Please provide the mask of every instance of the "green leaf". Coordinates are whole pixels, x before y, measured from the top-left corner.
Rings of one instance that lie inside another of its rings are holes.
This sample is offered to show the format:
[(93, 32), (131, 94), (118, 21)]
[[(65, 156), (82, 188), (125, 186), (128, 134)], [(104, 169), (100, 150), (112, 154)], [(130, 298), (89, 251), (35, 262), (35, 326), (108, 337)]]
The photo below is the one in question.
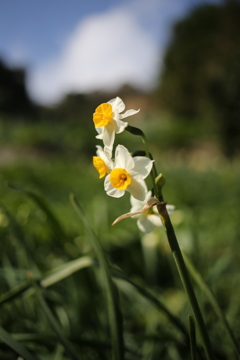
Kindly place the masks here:
[[(184, 336), (186, 342), (188, 342), (188, 335), (187, 331), (184, 326), (178, 318), (170, 312), (168, 308), (149, 290), (145, 287), (135, 283), (130, 279), (126, 275), (123, 271), (111, 266), (110, 268), (112, 276), (116, 277), (125, 281), (132, 285), (139, 294), (144, 297), (153, 304), (156, 308), (164, 313), (169, 319), (172, 323)], [(90, 257), (85, 256), (69, 262), (58, 267), (52, 270), (47, 274), (38, 279), (41, 287), (45, 288), (49, 287), (73, 274), (74, 273), (84, 268), (91, 266), (100, 264)], [(0, 304), (10, 301), (16, 298), (28, 290), (28, 295), (33, 294), (35, 290), (32, 285), (32, 281), (29, 280), (12, 289), (0, 297)]]
[(32, 283), (31, 281), (27, 281), (11, 289), (7, 292), (5, 293), (0, 296), (0, 305), (2, 304), (10, 301), (13, 300), (22, 294), (27, 290), (32, 287)]
[(34, 201), (38, 206), (46, 215), (49, 224), (52, 230), (52, 231), (56, 236), (57, 237), (61, 239), (65, 239), (66, 237), (65, 233), (60, 223), (48, 204), (43, 197), (31, 191), (23, 189), (10, 185), (9, 186), (9, 187), (17, 191), (24, 193)]
[(0, 328), (0, 340), (6, 344), (19, 355), (23, 357), (24, 360), (37, 360), (37, 358), (29, 353), (27, 349), (25, 348), (15, 340), (12, 337), (12, 336), (1, 327)]
[(197, 359), (196, 354), (196, 332), (195, 323), (193, 318), (190, 314), (188, 317), (189, 322), (190, 336), (191, 356), (191, 358), (192, 360), (196, 360)]
[(139, 294), (140, 294), (144, 297), (150, 302), (159, 310), (163, 312), (177, 329), (182, 333), (184, 337), (185, 343), (189, 343), (189, 338), (188, 333), (184, 326), (178, 318), (173, 314), (170, 311), (152, 292), (145, 287), (135, 283), (131, 280), (120, 270), (114, 267), (111, 267), (112, 275), (117, 278), (121, 279), (127, 282), (133, 286)]
[(69, 262), (57, 268), (56, 268), (47, 274), (41, 279), (40, 284), (41, 286), (45, 288), (50, 286), (64, 279), (83, 268), (91, 266), (94, 264), (94, 260), (91, 257), (85, 256)]
[(109, 319), (111, 336), (112, 350), (112, 358), (115, 360), (122, 360), (124, 357), (123, 332), (122, 327), (122, 320), (120, 311), (119, 306), (119, 302), (118, 293), (115, 285), (112, 280), (110, 271), (109, 266), (97, 237), (91, 227), (82, 209), (74, 196), (75, 195), (70, 195), (70, 200), (73, 206), (77, 212), (83, 223), (86, 229), (89, 236), (89, 240), (95, 252), (101, 266), (104, 288), (105, 286), (107, 300)]
[[(48, 334), (47, 335), (43, 334), (23, 333), (14, 333), (16, 334), (11, 334), (14, 340), (18, 341), (19, 342), (29, 342), (43, 344), (46, 346), (51, 346), (56, 343), (56, 336), (52, 336)], [(80, 345), (84, 347), (89, 347), (96, 350), (110, 350), (111, 346), (109, 341), (104, 341), (97, 339), (96, 338), (92, 339), (88, 337), (84, 339), (84, 336), (79, 337), (79, 334), (69, 337), (69, 341), (70, 341), (78, 346)], [(136, 352), (136, 351), (126, 347), (125, 349), (126, 353), (140, 357)], [(169, 341), (173, 341), (174, 339), (172, 336)]]
[(59, 340), (59, 341), (65, 349), (66, 353), (74, 360), (79, 360), (79, 359), (71, 345), (62, 333), (60, 326), (55, 319), (51, 311), (46, 302), (42, 293), (42, 290), (37, 283), (34, 283), (34, 286), (37, 297), (42, 308), (46, 316), (48, 321)]
[(240, 352), (239, 345), (232, 331), (230, 326), (221, 309), (219, 306), (217, 301), (214, 295), (206, 283), (201, 276), (194, 267), (189, 258), (184, 253), (184, 258), (185, 262), (190, 274), (196, 283), (212, 305), (215, 312), (219, 318), (222, 324), (229, 336), (233, 346), (239, 359), (240, 359)]
[[(76, 272), (86, 267), (93, 265), (95, 261), (91, 258), (87, 256), (84, 256), (55, 268), (45, 275), (37, 279), (42, 287), (46, 288), (66, 278)], [(0, 296), (0, 305), (4, 303), (8, 302), (14, 299), (28, 291), (28, 295), (33, 294), (35, 290), (32, 283), (32, 280), (28, 280), (13, 288)]]

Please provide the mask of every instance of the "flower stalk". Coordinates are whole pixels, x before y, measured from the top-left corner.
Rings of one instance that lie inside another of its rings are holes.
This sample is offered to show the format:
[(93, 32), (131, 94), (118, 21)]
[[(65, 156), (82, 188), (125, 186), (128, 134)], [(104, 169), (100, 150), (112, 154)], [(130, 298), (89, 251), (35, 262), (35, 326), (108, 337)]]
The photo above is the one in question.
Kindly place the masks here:
[[(141, 129), (128, 125), (125, 130), (135, 135), (141, 136), (142, 140), (145, 150), (146, 155), (149, 159), (153, 159), (152, 158), (148, 149), (147, 140), (145, 135)], [(156, 169), (155, 164), (154, 164), (150, 174), (152, 180), (153, 186), (153, 190), (156, 197), (158, 198), (158, 190), (155, 182), (155, 178), (154, 174), (158, 173), (156, 171)]]
[(202, 340), (204, 349), (208, 360), (215, 360), (208, 334), (198, 302), (192, 286), (188, 272), (180, 249), (170, 218), (167, 211), (165, 203), (160, 203), (157, 207), (161, 219), (164, 225), (169, 243), (178, 271), (192, 308), (193, 313), (197, 323)]
[[(103, 140), (104, 150), (99, 145), (97, 148), (97, 157), (93, 157), (93, 163), (101, 178), (105, 176), (104, 187), (107, 195), (117, 198), (122, 197), (126, 191), (131, 193), (131, 199), (132, 208), (130, 212), (122, 215), (115, 220), (113, 225), (126, 218), (134, 216), (138, 218), (137, 224), (140, 230), (144, 232), (152, 232), (154, 228), (162, 225), (165, 227), (169, 244), (181, 279), (193, 311), (194, 316), (200, 332), (204, 349), (208, 360), (213, 360), (215, 359), (201, 311), (191, 283), (190, 279), (171, 221), (167, 209), (162, 192), (162, 188), (165, 184), (165, 180), (162, 174), (158, 174), (152, 157), (148, 149), (147, 141), (144, 132), (138, 128), (129, 125), (122, 119), (135, 114), (139, 111), (133, 110), (129, 110), (122, 114), (125, 108), (123, 101), (118, 97), (111, 100), (107, 103), (101, 104), (96, 110), (93, 116), (93, 120), (98, 134), (97, 138)], [(124, 146), (120, 145), (116, 146), (114, 162), (111, 159), (115, 135), (124, 131), (124, 130), (141, 137), (145, 150), (144, 155), (138, 153), (133, 157)], [(148, 192), (145, 179), (150, 173), (153, 186), (152, 190)], [(154, 209), (156, 205), (162, 224), (155, 220)]]

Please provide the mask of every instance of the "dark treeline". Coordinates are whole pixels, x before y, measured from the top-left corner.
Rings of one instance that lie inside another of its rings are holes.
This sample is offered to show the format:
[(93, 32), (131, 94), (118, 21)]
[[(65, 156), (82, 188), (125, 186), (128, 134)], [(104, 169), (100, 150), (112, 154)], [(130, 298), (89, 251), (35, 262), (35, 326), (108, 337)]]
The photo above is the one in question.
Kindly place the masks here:
[(91, 118), (93, 110), (99, 104), (117, 96), (124, 98), (133, 99), (146, 97), (146, 94), (128, 85), (126, 85), (114, 92), (104, 92), (100, 91), (89, 94), (73, 93), (68, 94), (61, 102), (53, 106), (41, 106), (31, 101), (26, 89), (26, 70), (22, 68), (10, 68), (0, 59), (0, 114), (4, 120), (4, 118), (14, 120), (18, 120), (22, 119), (30, 121), (49, 120), (49, 119), (59, 121), (78, 121), (82, 118)]
[(13, 116), (31, 116), (36, 112), (36, 107), (31, 101), (28, 96), (26, 89), (25, 83), (26, 71), (22, 68), (16, 68), (12, 69), (7, 67), (1, 59), (0, 61), (0, 113)]
[(164, 68), (160, 78), (157, 95), (161, 105), (172, 113), (176, 119), (183, 118), (189, 120), (189, 125), (194, 120), (207, 119), (216, 121), (223, 150), (226, 155), (231, 157), (240, 152), (240, 20), (240, 0), (231, 0), (219, 5), (205, 4), (196, 9), (186, 18), (175, 24), (173, 31), (172, 38), (165, 55)]
[(34, 121), (38, 120), (77, 121), (91, 118), (93, 110), (99, 104), (117, 96), (121, 97), (126, 101), (136, 99), (126, 106), (148, 111), (163, 110), (172, 115), (173, 123), (186, 127), (193, 126), (198, 122), (212, 123), (216, 130), (216, 137), (220, 142), (223, 153), (230, 158), (240, 154), (240, 13), (240, 0), (231, 0), (219, 4), (204, 4), (197, 8), (185, 18), (175, 24), (170, 42), (166, 50), (164, 61), (164, 66), (160, 70), (158, 85), (152, 93), (144, 93), (127, 85), (115, 92), (98, 92), (90, 94), (81, 94), (73, 93), (68, 95), (58, 104), (53, 107), (47, 107), (39, 106), (31, 101), (26, 91), (25, 80), (26, 73), (24, 69), (11, 69), (0, 60), (0, 114), (3, 118)]

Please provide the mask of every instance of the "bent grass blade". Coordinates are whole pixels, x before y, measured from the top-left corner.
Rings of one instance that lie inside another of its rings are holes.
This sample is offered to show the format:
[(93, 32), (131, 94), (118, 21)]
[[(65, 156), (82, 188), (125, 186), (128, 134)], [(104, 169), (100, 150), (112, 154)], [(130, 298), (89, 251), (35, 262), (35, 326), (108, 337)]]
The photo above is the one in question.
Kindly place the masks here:
[(117, 289), (111, 277), (111, 274), (108, 263), (106, 259), (100, 244), (97, 237), (91, 227), (82, 209), (76, 199), (74, 195), (70, 194), (70, 200), (72, 204), (82, 221), (86, 229), (93, 248), (101, 266), (103, 282), (106, 292), (108, 310), (110, 330), (111, 334), (112, 352), (112, 358), (115, 360), (123, 360), (124, 356), (123, 334), (121, 314), (119, 306), (119, 302), (118, 293)]
[(200, 274), (194, 267), (190, 260), (186, 255), (187, 254), (183, 254), (185, 262), (190, 274), (194, 280), (201, 290), (205, 295), (211, 304), (215, 312), (219, 318), (222, 324), (229, 336), (236, 353), (238, 357), (239, 360), (240, 358), (240, 350), (239, 345), (235, 337), (227, 320), (218, 304), (218, 303), (214, 295)]
[(37, 357), (36, 357), (29, 353), (27, 349), (20, 344), (15, 340), (12, 337), (12, 336), (1, 327), (0, 328), (0, 340), (6, 344), (19, 355), (23, 357), (26, 360), (37, 360)]
[(39, 303), (42, 308), (43, 312), (44, 312), (49, 323), (56, 335), (66, 352), (71, 358), (73, 360), (79, 360), (79, 359), (71, 345), (65, 337), (62, 332), (59, 325), (53, 315), (43, 295), (41, 287), (36, 283), (34, 283), (34, 286), (35, 290)]

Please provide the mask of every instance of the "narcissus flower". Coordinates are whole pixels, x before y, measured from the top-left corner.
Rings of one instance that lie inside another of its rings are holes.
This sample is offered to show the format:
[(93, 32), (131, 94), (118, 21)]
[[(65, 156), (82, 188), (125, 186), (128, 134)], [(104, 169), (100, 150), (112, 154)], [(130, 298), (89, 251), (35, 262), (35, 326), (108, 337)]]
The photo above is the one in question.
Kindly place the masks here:
[(126, 148), (122, 145), (118, 145), (115, 152), (115, 159), (114, 166), (110, 173), (105, 178), (104, 186), (106, 193), (110, 196), (118, 198), (124, 195), (125, 191), (129, 191), (133, 197), (139, 200), (144, 200), (147, 192), (147, 188), (144, 180), (149, 174), (152, 168), (153, 161), (146, 157), (142, 156), (132, 157)]
[(104, 148), (105, 151), (111, 151), (112, 149), (115, 137), (115, 133), (119, 134), (127, 127), (128, 123), (121, 120), (127, 117), (135, 114), (139, 112), (139, 110), (129, 110), (122, 114), (119, 114), (125, 110), (125, 105), (122, 100), (118, 97), (117, 97), (106, 103), (103, 103), (97, 107), (93, 116), (93, 121), (97, 131), (99, 135), (96, 136), (96, 138), (103, 140)]
[[(138, 218), (137, 223), (139, 229), (143, 232), (147, 233), (151, 232), (156, 228), (163, 225), (162, 224), (162, 223), (158, 212), (156, 208), (156, 206), (155, 206), (148, 209), (144, 212), (138, 215), (133, 216), (137, 218)], [(132, 206), (130, 212), (134, 214), (135, 213), (140, 211), (146, 204), (151, 197), (151, 191), (148, 191), (144, 200), (140, 201), (131, 196), (130, 201)], [(166, 205), (166, 207), (170, 215), (173, 212), (175, 207), (172, 205)]]
[(107, 152), (108, 153), (104, 152), (104, 151), (101, 146), (97, 145), (97, 150), (96, 152), (97, 156), (93, 156), (93, 164), (99, 173), (99, 178), (105, 177), (104, 176), (108, 173), (110, 173), (113, 168), (113, 162), (111, 159), (111, 155)]

